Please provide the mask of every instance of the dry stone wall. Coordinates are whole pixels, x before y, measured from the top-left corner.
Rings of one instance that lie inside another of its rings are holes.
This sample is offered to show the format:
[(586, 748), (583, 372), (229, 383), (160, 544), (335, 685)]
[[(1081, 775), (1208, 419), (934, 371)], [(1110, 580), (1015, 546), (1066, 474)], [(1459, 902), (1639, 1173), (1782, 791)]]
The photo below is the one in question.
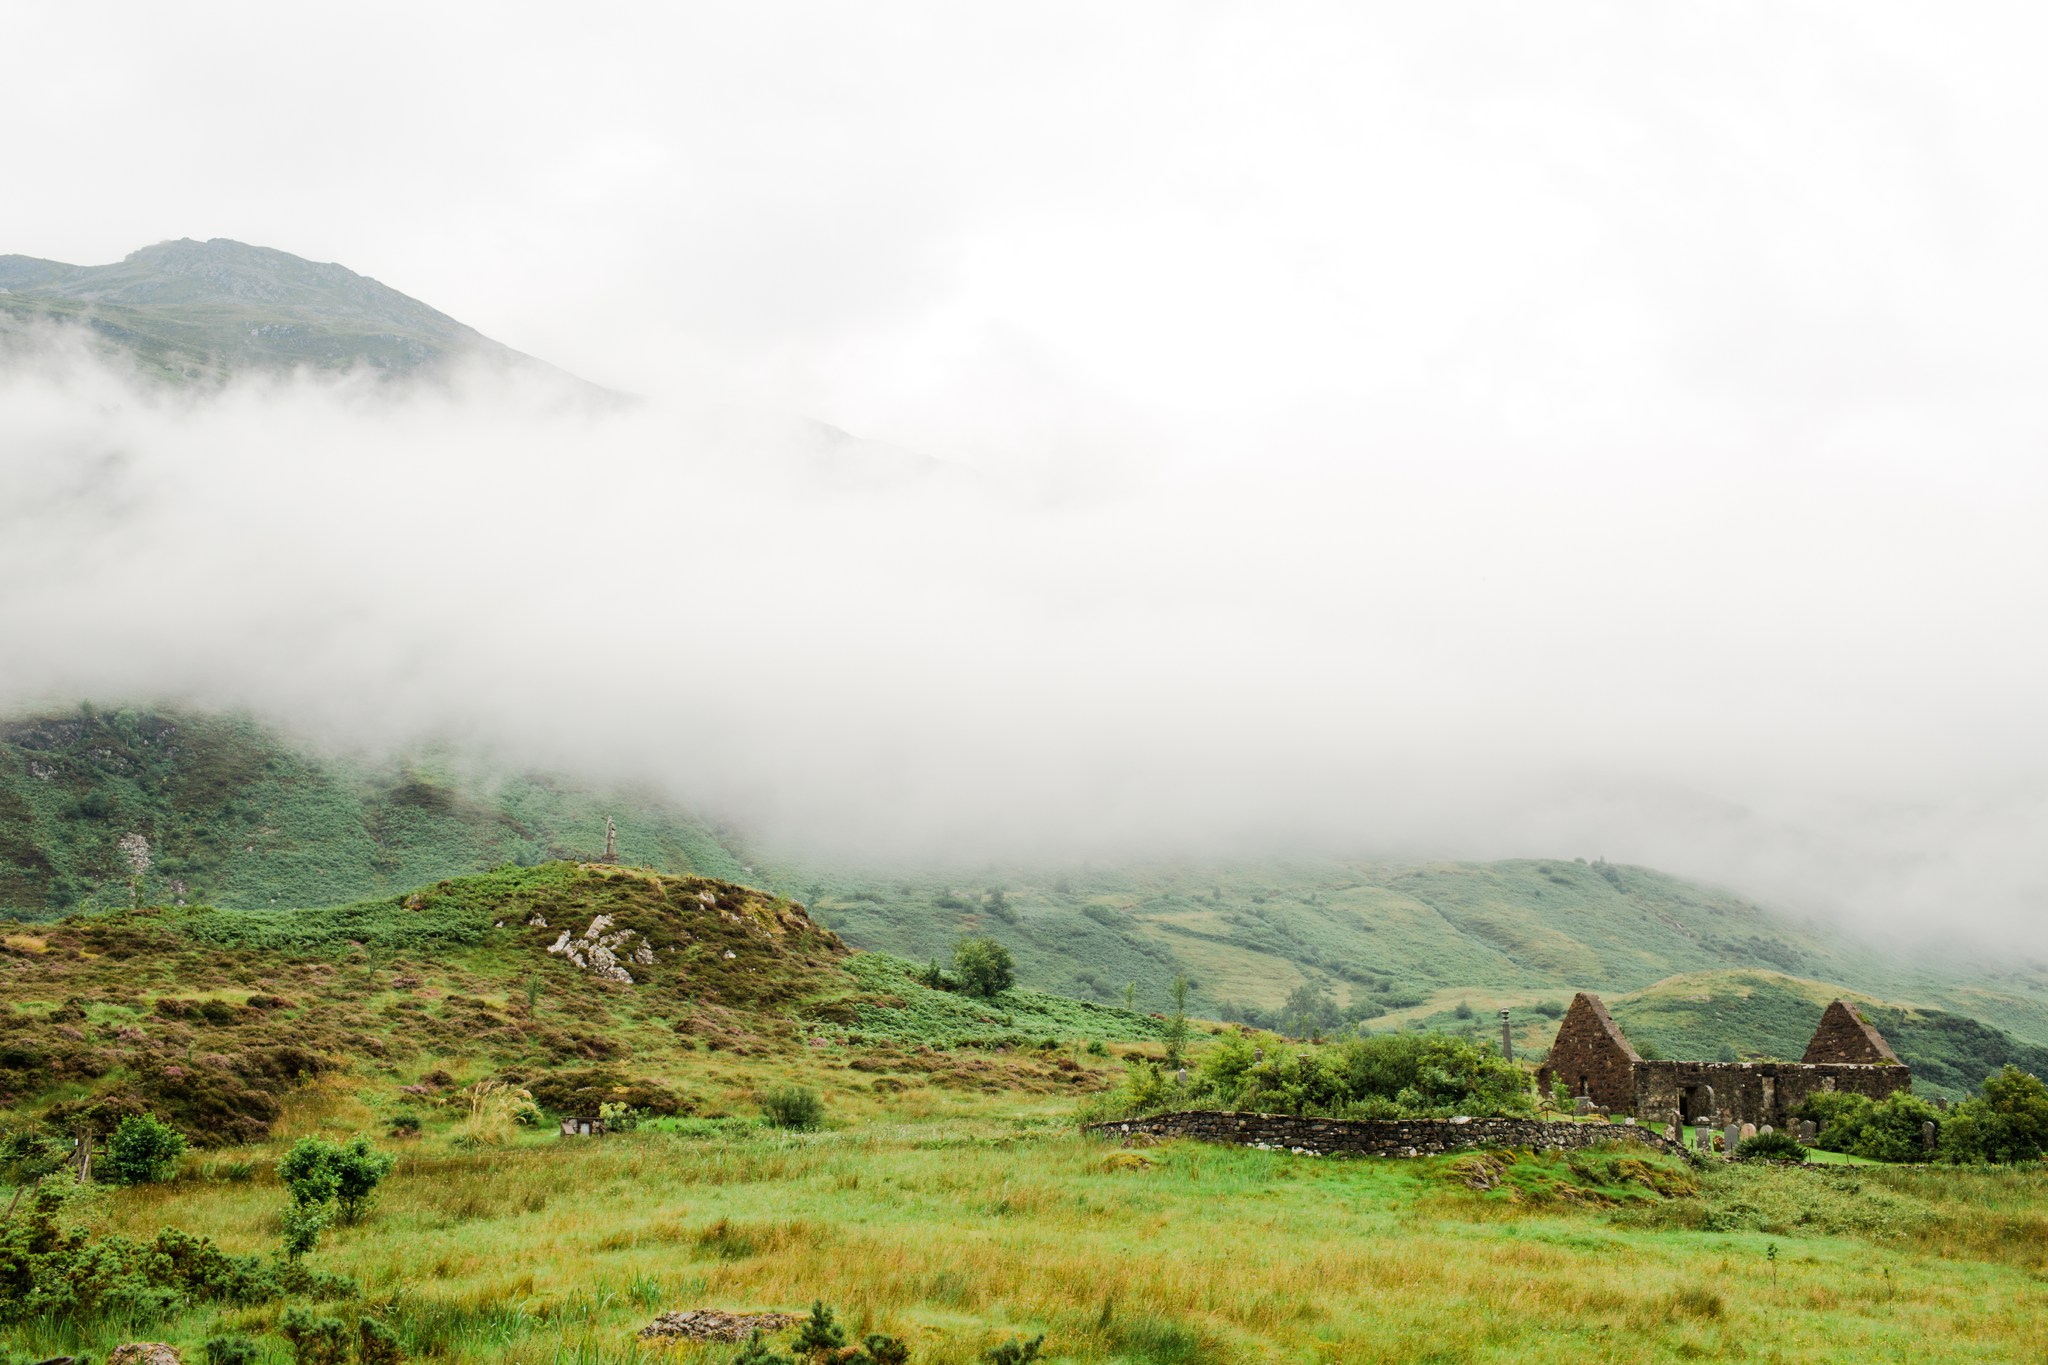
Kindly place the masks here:
[(1659, 1134), (1637, 1125), (1498, 1118), (1389, 1120), (1348, 1120), (1210, 1111), (1186, 1111), (1090, 1126), (1086, 1131), (1107, 1136), (1144, 1136), (1191, 1139), (1317, 1155), (1420, 1156), (1479, 1148), (1578, 1149), (1616, 1141), (1633, 1141), (1676, 1154), (1682, 1147)]

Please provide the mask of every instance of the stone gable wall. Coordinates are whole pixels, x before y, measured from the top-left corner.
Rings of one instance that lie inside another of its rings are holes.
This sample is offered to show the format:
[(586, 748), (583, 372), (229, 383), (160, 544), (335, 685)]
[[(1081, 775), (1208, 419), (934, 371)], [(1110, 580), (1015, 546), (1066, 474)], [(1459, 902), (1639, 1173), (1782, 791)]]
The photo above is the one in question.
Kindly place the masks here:
[(1588, 1095), (1595, 1104), (1621, 1111), (1632, 1107), (1635, 1097), (1634, 1069), (1641, 1060), (1618, 1029), (1597, 996), (1582, 992), (1574, 997), (1538, 1080), (1547, 1088), (1554, 1079), (1563, 1081), (1573, 1096)]
[(1802, 1058), (1804, 1063), (1857, 1064), (1883, 1066), (1900, 1066), (1900, 1060), (1875, 1029), (1864, 1020), (1851, 1004), (1838, 1000), (1829, 1005)]
[(1089, 1126), (1085, 1132), (1113, 1137), (1136, 1135), (1199, 1140), (1320, 1155), (1414, 1156), (1432, 1155), (1477, 1148), (1578, 1149), (1616, 1141), (1636, 1141), (1665, 1152), (1679, 1152), (1678, 1145), (1639, 1125), (1495, 1118), (1415, 1120), (1346, 1120), (1210, 1111), (1187, 1111)]

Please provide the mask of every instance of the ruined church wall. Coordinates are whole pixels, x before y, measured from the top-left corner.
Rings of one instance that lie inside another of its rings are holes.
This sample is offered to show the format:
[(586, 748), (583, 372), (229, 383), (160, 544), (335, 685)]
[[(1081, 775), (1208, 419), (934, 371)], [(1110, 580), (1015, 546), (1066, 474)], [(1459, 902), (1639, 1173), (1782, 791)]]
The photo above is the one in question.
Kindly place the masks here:
[[(1785, 1127), (1790, 1116), (1810, 1094), (1830, 1089), (1881, 1099), (1910, 1085), (1910, 1072), (1903, 1066), (1782, 1063), (1728, 1063), (1645, 1061), (1636, 1064), (1631, 1109), (1641, 1121), (1660, 1123), (1675, 1109), (1689, 1122), (1700, 1119)], [(1711, 1111), (1707, 1107), (1706, 1088), (1712, 1087)]]

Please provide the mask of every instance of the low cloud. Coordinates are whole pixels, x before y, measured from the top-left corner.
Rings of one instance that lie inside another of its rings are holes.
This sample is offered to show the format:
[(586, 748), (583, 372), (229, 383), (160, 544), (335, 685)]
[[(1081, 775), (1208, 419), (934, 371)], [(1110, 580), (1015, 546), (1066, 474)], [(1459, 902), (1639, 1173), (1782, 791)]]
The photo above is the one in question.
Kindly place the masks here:
[(845, 857), (1044, 859), (1317, 852), (1393, 857), (1602, 856), (1714, 879), (1771, 902), (1905, 934), (2047, 946), (2038, 851), (2048, 833), (2048, 666), (2037, 626), (2048, 614), (2039, 466), (1994, 430), (1937, 475), (1903, 464), (1701, 440), (1650, 466), (1616, 442), (1507, 460), (1473, 454), (1467, 433), (1370, 427), (1354, 464), (1239, 463), (1150, 473), (1081, 458), (972, 469), (842, 438), (812, 423), (666, 398), (595, 413), (538, 375), (469, 374), (432, 389), (300, 376), (176, 394), (146, 387), (56, 333), (0, 384), (0, 703), (15, 711), (91, 697), (240, 706), (331, 742), (391, 747), (450, 738), (509, 764), (650, 783), (773, 842)]

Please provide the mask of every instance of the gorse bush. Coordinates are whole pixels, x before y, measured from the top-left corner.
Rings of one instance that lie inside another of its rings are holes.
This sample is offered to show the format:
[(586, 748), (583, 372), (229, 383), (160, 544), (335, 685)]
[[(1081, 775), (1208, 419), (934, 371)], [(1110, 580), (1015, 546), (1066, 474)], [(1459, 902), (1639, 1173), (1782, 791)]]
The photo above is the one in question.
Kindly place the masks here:
[(187, 1145), (183, 1135), (152, 1115), (142, 1114), (124, 1117), (108, 1140), (106, 1158), (102, 1168), (120, 1184), (152, 1183), (167, 1180), (173, 1173)]
[(344, 1323), (336, 1317), (315, 1315), (305, 1308), (295, 1306), (286, 1310), (279, 1324), (279, 1330), (291, 1347), (294, 1365), (343, 1365), (347, 1358), (349, 1337)]
[(258, 1343), (246, 1337), (229, 1335), (212, 1337), (204, 1343), (203, 1350), (205, 1365), (255, 1365), (262, 1353)]
[(207, 1238), (166, 1227), (146, 1242), (115, 1234), (96, 1236), (89, 1230), (96, 1217), (94, 1190), (77, 1186), (68, 1173), (58, 1173), (22, 1193), (10, 1216), (0, 1222), (0, 1324), (36, 1318), (87, 1321), (108, 1317), (155, 1321), (199, 1302), (256, 1303), (294, 1293), (346, 1294), (353, 1286), (336, 1278), (310, 1275), (259, 1256), (226, 1254)]
[(791, 1085), (772, 1088), (763, 1094), (761, 1104), (764, 1116), (771, 1125), (795, 1131), (813, 1131), (823, 1126), (825, 1115), (823, 1103), (817, 1092), (807, 1087)]

